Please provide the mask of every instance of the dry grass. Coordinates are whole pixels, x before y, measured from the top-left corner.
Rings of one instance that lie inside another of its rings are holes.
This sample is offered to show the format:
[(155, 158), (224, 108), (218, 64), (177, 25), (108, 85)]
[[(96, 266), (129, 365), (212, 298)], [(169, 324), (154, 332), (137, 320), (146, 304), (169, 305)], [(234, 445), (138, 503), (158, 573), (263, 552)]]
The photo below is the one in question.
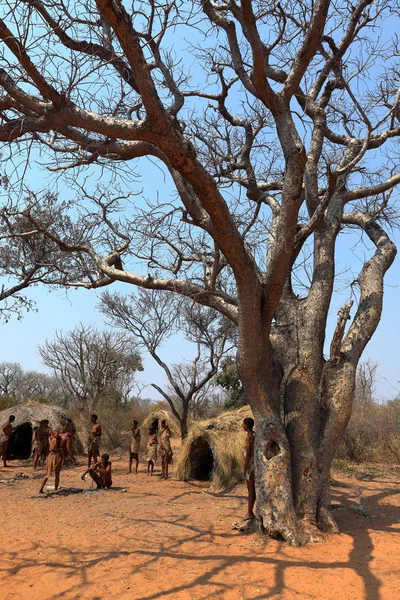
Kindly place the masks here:
[(199, 423), (194, 426), (182, 446), (175, 470), (176, 476), (179, 480), (198, 479), (209, 479), (215, 489), (226, 489), (243, 480), (245, 435), (241, 426), (244, 418), (252, 415), (250, 407), (246, 406), (238, 410), (221, 414), (217, 418)]
[[(25, 423), (30, 423), (32, 427), (38, 426), (41, 420), (48, 419), (49, 425), (52, 429), (58, 429), (63, 426), (63, 420), (68, 416), (62, 407), (29, 401), (26, 405), (16, 405), (0, 412), (0, 424), (6, 423), (10, 415), (15, 415), (15, 420), (13, 424), (15, 428)], [(84, 448), (78, 434), (75, 437), (75, 453), (82, 454)]]
[(10, 415), (15, 415), (14, 427), (29, 422), (33, 426), (38, 426), (41, 420), (48, 419), (50, 427), (54, 429), (60, 427), (63, 419), (67, 416), (62, 408), (58, 406), (39, 403), (30, 402), (25, 405), (16, 405), (0, 412), (0, 423), (6, 422)]
[(160, 428), (160, 421), (165, 419), (167, 421), (172, 433), (173, 437), (180, 437), (180, 423), (172, 413), (166, 410), (161, 409), (150, 413), (143, 421), (140, 425), (143, 434), (149, 428), (156, 419)]

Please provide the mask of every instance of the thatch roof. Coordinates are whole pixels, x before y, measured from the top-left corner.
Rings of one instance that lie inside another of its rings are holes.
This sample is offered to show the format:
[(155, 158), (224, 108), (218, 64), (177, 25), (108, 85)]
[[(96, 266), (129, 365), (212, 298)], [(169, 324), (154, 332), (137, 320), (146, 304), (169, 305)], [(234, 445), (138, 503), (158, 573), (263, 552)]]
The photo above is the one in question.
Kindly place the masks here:
[(199, 424), (204, 426), (206, 429), (220, 431), (235, 431), (237, 430), (242, 431), (242, 423), (244, 418), (253, 417), (252, 411), (249, 405), (246, 405), (236, 410), (223, 412), (218, 417)]
[(210, 480), (216, 489), (225, 489), (234, 485), (243, 479), (244, 463), (245, 433), (242, 428), (243, 419), (253, 415), (249, 406), (245, 406), (236, 411), (231, 411), (223, 413), (214, 419), (195, 424), (182, 446), (175, 470), (176, 477), (181, 480), (195, 479)]
[[(68, 417), (64, 409), (56, 405), (52, 405), (41, 403), (29, 402), (25, 405), (16, 405), (0, 412), (0, 425), (4, 424), (8, 419), (10, 415), (15, 415), (15, 420), (12, 426), (16, 429), (22, 425), (29, 423), (33, 427), (39, 426), (41, 420), (48, 419), (50, 428), (57, 429), (63, 425), (62, 420)], [(75, 452), (79, 454), (83, 454), (83, 446), (77, 433), (74, 440), (75, 446)]]
[(159, 409), (150, 413), (144, 420), (140, 425), (143, 431), (150, 428), (154, 421), (158, 421), (158, 428), (160, 428), (160, 420), (167, 420), (173, 436), (180, 436), (180, 423), (172, 413), (168, 411), (163, 409)]
[(15, 419), (14, 426), (18, 426), (24, 423), (29, 423), (33, 426), (38, 426), (41, 420), (48, 419), (50, 427), (57, 428), (61, 426), (62, 419), (67, 418), (65, 411), (59, 406), (40, 403), (29, 402), (27, 405), (17, 405), (0, 412), (0, 423), (2, 424), (6, 422), (10, 415), (14, 415)]

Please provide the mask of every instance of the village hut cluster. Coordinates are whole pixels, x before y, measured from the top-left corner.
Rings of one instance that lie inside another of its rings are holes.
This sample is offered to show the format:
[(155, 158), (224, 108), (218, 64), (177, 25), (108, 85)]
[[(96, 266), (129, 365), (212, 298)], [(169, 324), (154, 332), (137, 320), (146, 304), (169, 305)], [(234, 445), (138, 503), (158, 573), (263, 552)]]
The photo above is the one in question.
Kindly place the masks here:
[[(245, 451), (246, 435), (242, 427), (243, 419), (253, 416), (249, 406), (244, 406), (238, 410), (226, 412), (213, 419), (192, 423), (188, 437), (184, 440), (175, 460), (175, 478), (184, 481), (191, 480), (210, 481), (214, 489), (223, 490), (229, 489), (244, 479)], [(18, 405), (0, 412), (0, 423), (6, 421), (11, 413), (15, 416), (14, 429), (7, 454), (9, 459), (26, 460), (32, 456), (32, 441), (34, 431), (42, 420), (47, 419), (50, 428), (54, 430), (60, 429), (67, 416), (62, 408), (44, 404), (30, 403), (26, 405)], [(180, 423), (168, 410), (158, 410), (149, 414), (140, 425), (142, 444), (146, 439), (146, 432), (162, 434), (162, 423), (167, 422), (171, 437), (180, 438)], [(74, 451), (75, 455), (82, 455), (84, 448), (77, 434)], [(146, 447), (146, 461), (149, 448)], [(138, 462), (138, 456), (134, 455)]]

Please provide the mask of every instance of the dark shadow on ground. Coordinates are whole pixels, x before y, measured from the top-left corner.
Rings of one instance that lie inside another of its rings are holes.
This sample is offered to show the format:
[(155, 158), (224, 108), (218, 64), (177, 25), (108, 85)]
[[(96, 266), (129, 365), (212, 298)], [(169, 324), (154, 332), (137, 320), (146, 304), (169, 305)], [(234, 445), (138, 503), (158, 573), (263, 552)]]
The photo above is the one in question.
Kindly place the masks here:
[[(210, 586), (218, 585), (221, 595), (237, 590), (237, 581), (231, 579), (230, 584), (220, 581), (221, 574), (232, 569), (236, 565), (244, 565), (249, 573), (253, 564), (274, 567), (274, 581), (255, 580), (251, 583), (260, 588), (260, 595), (251, 597), (255, 600), (274, 598), (288, 590), (285, 574), (288, 568), (303, 567), (317, 574), (332, 569), (351, 569), (362, 579), (364, 586), (363, 600), (381, 600), (381, 581), (371, 570), (373, 542), (370, 534), (377, 531), (391, 533), (398, 531), (394, 526), (399, 520), (398, 508), (389, 503), (382, 505), (382, 501), (399, 492), (399, 487), (384, 487), (369, 495), (363, 502), (365, 516), (357, 512), (362, 494), (357, 483), (333, 481), (333, 500), (336, 506), (335, 514), (342, 532), (352, 537), (353, 546), (347, 561), (333, 563), (321, 560), (310, 562), (287, 556), (285, 544), (281, 544), (275, 553), (245, 553), (238, 550), (225, 554), (220, 551), (205, 554), (184, 552), (185, 544), (200, 544), (208, 541), (214, 532), (205, 526), (194, 525), (191, 512), (163, 518), (162, 523), (178, 530), (180, 535), (171, 535), (166, 539), (144, 540), (140, 548), (133, 548), (128, 525), (149, 526), (159, 527), (161, 518), (145, 519), (109, 513), (105, 515), (119, 522), (117, 531), (121, 541), (119, 549), (107, 550), (97, 547), (90, 552), (74, 551), (65, 546), (65, 542), (43, 543), (33, 542), (23, 553), (11, 552), (4, 545), (0, 567), (0, 574), (28, 576), (33, 567), (41, 567), (45, 570), (59, 568), (67, 578), (79, 578), (64, 592), (59, 591), (56, 598), (78, 597), (94, 585), (89, 575), (94, 566), (107, 567), (107, 584), (120, 581), (121, 573), (108, 568), (116, 558), (123, 558), (130, 578), (139, 570), (153, 571), (157, 566), (166, 575), (164, 588), (147, 594), (145, 588), (141, 592), (141, 600), (173, 599), (183, 591), (196, 597), (207, 598), (202, 594)], [(203, 572), (188, 579), (181, 584), (174, 584), (174, 577), (165, 570), (172, 559), (185, 566), (187, 573), (191, 573), (191, 565), (204, 564)], [(191, 494), (202, 494), (206, 488), (191, 483), (189, 489), (171, 497), (163, 496), (161, 501), (169, 505)], [(229, 530), (219, 536), (228, 544), (239, 535)], [(224, 494), (231, 499), (244, 500), (243, 494)], [(8, 563), (15, 563), (11, 570), (4, 567)], [(384, 511), (384, 518), (376, 513)], [(118, 491), (123, 488), (112, 488), (111, 491)], [(218, 497), (222, 494), (212, 494)]]

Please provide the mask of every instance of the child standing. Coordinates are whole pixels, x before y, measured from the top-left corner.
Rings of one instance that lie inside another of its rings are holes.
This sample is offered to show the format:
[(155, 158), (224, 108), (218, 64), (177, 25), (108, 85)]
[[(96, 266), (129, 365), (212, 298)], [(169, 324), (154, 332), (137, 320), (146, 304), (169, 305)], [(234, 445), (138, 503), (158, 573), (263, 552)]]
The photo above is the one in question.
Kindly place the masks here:
[(129, 469), (128, 473), (132, 473), (132, 463), (134, 459), (136, 462), (135, 471), (136, 475), (138, 473), (139, 457), (140, 445), (141, 435), (137, 420), (133, 420), (131, 428), (131, 439), (129, 457)]
[(146, 448), (147, 470), (147, 474), (151, 476), (153, 475), (154, 465), (157, 459), (157, 449), (158, 445), (157, 432), (153, 429), (148, 429), (148, 436)]

